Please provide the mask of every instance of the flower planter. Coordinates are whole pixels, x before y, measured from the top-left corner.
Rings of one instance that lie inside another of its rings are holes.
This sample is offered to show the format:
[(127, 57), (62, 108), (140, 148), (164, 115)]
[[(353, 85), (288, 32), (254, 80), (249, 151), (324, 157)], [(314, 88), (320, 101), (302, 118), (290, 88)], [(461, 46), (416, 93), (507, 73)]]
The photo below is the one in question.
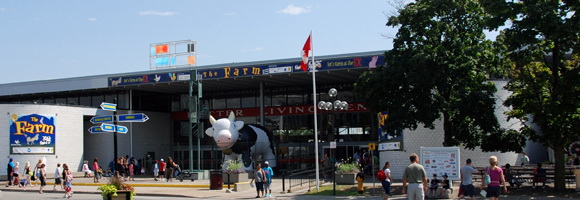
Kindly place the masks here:
[(356, 174), (350, 174), (346, 173), (348, 174), (336, 174), (336, 184), (341, 185), (352, 185), (356, 184)]
[(249, 182), (248, 175), (248, 173), (235, 173), (229, 174), (229, 181), (228, 179), (228, 175), (227, 173), (223, 173), (222, 175), (222, 179), (224, 184), (232, 184), (242, 182)]
[(106, 197), (108, 198), (103, 198), (103, 200), (131, 200), (131, 191), (127, 190), (118, 190), (117, 192), (117, 196), (112, 196), (112, 194), (110, 194)]

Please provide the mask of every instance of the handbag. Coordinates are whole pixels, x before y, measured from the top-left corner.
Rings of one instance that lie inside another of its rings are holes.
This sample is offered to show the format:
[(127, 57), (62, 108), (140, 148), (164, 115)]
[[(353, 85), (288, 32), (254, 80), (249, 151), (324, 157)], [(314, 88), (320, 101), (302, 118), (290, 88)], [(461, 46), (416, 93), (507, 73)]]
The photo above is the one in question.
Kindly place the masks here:
[(484, 178), (484, 185), (487, 185), (491, 183), (490, 172), (489, 173), (489, 168), (486, 168), (486, 174)]

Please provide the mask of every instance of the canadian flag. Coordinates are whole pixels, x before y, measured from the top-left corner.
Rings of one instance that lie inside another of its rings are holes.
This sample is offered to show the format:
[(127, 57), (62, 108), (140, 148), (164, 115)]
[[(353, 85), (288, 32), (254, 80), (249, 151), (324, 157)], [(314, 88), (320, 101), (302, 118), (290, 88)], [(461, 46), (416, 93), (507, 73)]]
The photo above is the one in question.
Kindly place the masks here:
[(302, 59), (301, 65), (301, 69), (304, 71), (308, 71), (308, 66), (309, 52), (311, 49), (311, 39), (312, 33), (311, 33), (308, 38), (305, 44), (304, 45), (303, 49), (301, 53)]

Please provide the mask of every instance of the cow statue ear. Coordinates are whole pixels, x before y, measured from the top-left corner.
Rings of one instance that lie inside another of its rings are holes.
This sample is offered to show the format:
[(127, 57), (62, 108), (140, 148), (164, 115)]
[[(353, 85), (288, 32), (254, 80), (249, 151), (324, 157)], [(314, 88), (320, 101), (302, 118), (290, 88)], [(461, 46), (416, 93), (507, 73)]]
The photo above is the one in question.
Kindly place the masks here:
[(234, 126), (238, 131), (242, 129), (244, 125), (244, 122), (242, 121), (235, 121), (234, 124)]
[(214, 131), (213, 127), (206, 129), (206, 132), (205, 130), (206, 135), (211, 136), (209, 137), (213, 137), (214, 133)]

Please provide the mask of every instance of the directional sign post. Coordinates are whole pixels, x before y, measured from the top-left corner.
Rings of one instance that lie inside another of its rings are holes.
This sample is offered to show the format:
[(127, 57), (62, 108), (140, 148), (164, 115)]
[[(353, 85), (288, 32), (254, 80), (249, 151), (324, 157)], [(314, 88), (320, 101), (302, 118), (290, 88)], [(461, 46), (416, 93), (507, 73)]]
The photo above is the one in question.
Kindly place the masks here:
[(89, 132), (94, 134), (97, 133), (106, 133), (106, 131), (103, 131), (100, 126), (93, 126), (87, 130), (89, 131)]
[(148, 120), (149, 119), (148, 116), (142, 113), (137, 113), (135, 114), (130, 114), (118, 115), (117, 117), (117, 121), (120, 122), (144, 122)]
[(101, 127), (102, 131), (109, 132), (115, 132), (116, 130), (115, 125), (111, 124), (107, 124), (103, 123), (102, 125), (101, 123), (100, 129)]
[(114, 117), (111, 115), (107, 115), (109, 116), (96, 116), (91, 118), (90, 122), (94, 123), (92, 124), (101, 123), (105, 123), (112, 122), (114, 121)]
[(102, 102), (100, 106), (103, 109), (101, 110), (110, 111), (116, 111), (116, 108), (117, 104), (112, 103)]

